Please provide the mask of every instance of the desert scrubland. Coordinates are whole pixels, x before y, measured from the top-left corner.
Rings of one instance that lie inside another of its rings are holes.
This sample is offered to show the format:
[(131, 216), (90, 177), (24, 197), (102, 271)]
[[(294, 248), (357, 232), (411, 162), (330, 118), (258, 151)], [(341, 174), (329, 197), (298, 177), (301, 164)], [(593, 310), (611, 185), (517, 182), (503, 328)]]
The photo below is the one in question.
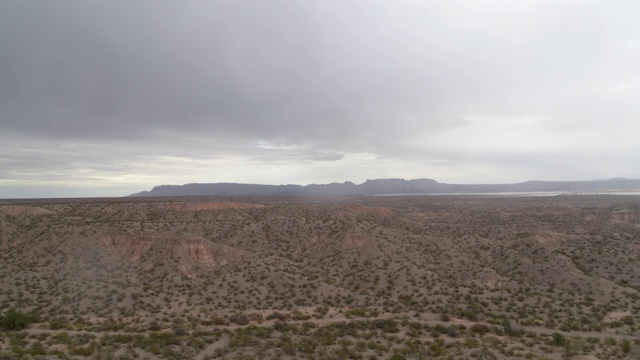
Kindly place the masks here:
[(199, 359), (595, 359), (640, 358), (640, 197), (607, 195), (542, 196), (538, 197), (480, 196), (445, 196), (259, 197), (0, 201), (0, 326), (0, 358)]

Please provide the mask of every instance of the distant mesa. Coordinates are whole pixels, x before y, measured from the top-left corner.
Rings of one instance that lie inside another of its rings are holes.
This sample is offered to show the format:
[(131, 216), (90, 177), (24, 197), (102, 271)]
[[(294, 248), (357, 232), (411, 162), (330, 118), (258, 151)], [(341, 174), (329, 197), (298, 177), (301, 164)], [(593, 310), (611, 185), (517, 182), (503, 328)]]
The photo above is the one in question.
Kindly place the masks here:
[(412, 180), (398, 179), (378, 179), (368, 180), (361, 184), (355, 184), (351, 182), (323, 184), (299, 185), (273, 185), (226, 183), (196, 183), (181, 185), (159, 185), (148, 191), (144, 191), (130, 195), (128, 197), (171, 197), (194, 196), (310, 196), (343, 195), (441, 194), (490, 193), (529, 193), (544, 192), (577, 193), (627, 191), (640, 191), (640, 179), (613, 178), (606, 180), (574, 181), (530, 181), (512, 184), (452, 184), (440, 183), (431, 179), (416, 179)]

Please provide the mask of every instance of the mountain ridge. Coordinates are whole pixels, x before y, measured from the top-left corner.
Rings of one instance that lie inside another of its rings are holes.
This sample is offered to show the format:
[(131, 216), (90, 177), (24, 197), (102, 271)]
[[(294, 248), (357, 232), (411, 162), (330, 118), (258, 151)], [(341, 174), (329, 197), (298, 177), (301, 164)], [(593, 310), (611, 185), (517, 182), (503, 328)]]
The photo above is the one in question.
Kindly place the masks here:
[(308, 196), (331, 195), (352, 195), (433, 194), (492, 193), (522, 192), (526, 193), (547, 192), (562, 192), (575, 193), (599, 191), (640, 191), (640, 179), (617, 178), (604, 179), (604, 180), (556, 181), (547, 181), (533, 180), (524, 182), (507, 184), (455, 184), (441, 183), (435, 180), (426, 178), (406, 180), (401, 178), (369, 179), (359, 185), (349, 181), (338, 183), (300, 185), (292, 184), (270, 185), (261, 184), (225, 183), (190, 183), (182, 185), (159, 185), (148, 191), (143, 191), (129, 195), (129, 197), (199, 196)]

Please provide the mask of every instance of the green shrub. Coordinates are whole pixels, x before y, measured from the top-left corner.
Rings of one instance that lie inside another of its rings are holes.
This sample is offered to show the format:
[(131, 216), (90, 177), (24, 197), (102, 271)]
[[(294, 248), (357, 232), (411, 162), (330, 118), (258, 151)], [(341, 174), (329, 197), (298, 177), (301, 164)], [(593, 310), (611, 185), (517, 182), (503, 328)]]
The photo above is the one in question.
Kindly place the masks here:
[(625, 316), (621, 318), (621, 322), (624, 324), (629, 326), (633, 326), (635, 322), (633, 318), (630, 316)]
[(49, 322), (49, 329), (54, 330), (59, 330), (64, 328), (68, 325), (66, 321), (58, 319), (54, 319)]
[(274, 312), (272, 313), (265, 318), (268, 320), (275, 319), (281, 321), (286, 321), (287, 317), (286, 315), (278, 312)]
[(363, 317), (367, 318), (372, 317), (377, 317), (378, 315), (378, 311), (374, 309), (366, 308), (352, 308), (344, 312), (345, 317), (349, 318), (356, 317)]
[(291, 315), (292, 319), (298, 321), (308, 320), (311, 317), (297, 310), (296, 310), (291, 313)]
[(85, 356), (85, 357), (93, 355), (95, 348), (95, 346), (96, 345), (92, 344), (86, 347), (76, 347), (70, 350), (70, 354), (74, 355)]
[(4, 315), (0, 319), (0, 329), (7, 330), (21, 330), (25, 328), (30, 323), (30, 319), (28, 315), (16, 311), (12, 309), (6, 311)]
[(384, 320), (380, 319), (376, 319), (373, 323), (375, 327), (382, 330), (387, 333), (395, 333), (399, 332), (399, 330), (397, 322), (391, 319)]
[(553, 333), (552, 338), (552, 344), (555, 346), (564, 346), (568, 344), (567, 340), (564, 335), (563, 335), (559, 333)]
[(32, 344), (30, 349), (28, 351), (29, 354), (33, 356), (42, 356), (46, 355), (46, 350), (42, 343), (39, 341), (37, 341)]
[(229, 317), (229, 321), (236, 324), (243, 326), (244, 325), (248, 325), (250, 322), (249, 318), (245, 315), (241, 314), (234, 314)]
[(470, 327), (471, 332), (477, 334), (483, 335), (489, 332), (490, 331), (489, 327), (483, 324), (475, 324)]

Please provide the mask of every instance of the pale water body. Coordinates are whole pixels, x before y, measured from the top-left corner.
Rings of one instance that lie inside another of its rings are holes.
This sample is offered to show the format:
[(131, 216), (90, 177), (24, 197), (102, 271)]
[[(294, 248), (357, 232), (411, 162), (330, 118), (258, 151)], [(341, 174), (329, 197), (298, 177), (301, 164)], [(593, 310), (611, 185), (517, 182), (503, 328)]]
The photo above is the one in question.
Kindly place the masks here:
[(472, 193), (428, 193), (406, 194), (376, 194), (371, 196), (496, 196), (519, 197), (548, 197), (564, 195), (611, 195), (640, 196), (640, 191), (605, 191), (599, 192), (596, 191), (592, 192), (516, 192)]

